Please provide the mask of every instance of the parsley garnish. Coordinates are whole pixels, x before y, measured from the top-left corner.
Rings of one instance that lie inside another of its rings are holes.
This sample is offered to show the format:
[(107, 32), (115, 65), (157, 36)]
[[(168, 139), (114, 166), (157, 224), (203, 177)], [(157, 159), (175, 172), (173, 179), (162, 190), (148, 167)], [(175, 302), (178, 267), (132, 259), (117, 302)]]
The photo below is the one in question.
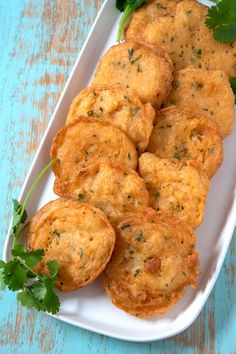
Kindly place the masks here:
[(234, 77), (230, 79), (231, 86), (235, 96), (235, 105), (236, 103), (236, 77)]
[(134, 58), (134, 49), (132, 48), (130, 49), (128, 49), (128, 54), (130, 63), (133, 64), (137, 61), (143, 56), (141, 55), (136, 58)]
[(215, 0), (216, 5), (211, 7), (208, 11), (206, 20), (206, 24), (208, 27), (213, 29), (213, 35), (215, 39), (220, 42), (229, 43), (236, 41), (236, 0)]
[(148, 2), (148, 0), (116, 0), (116, 8), (121, 12), (123, 12), (123, 14), (120, 21), (118, 29), (117, 37), (117, 41), (120, 42), (123, 37), (124, 29), (124, 28), (126, 24), (130, 19), (134, 11), (138, 9), (140, 7)]
[(54, 314), (58, 312), (60, 307), (60, 301), (54, 290), (58, 271), (58, 265), (56, 261), (51, 261), (46, 264), (50, 275), (43, 274), (39, 276), (34, 269), (42, 260), (45, 253), (43, 249), (39, 249), (30, 251), (26, 250), (24, 245), (19, 242), (19, 238), (21, 233), (20, 225), (25, 223), (27, 218), (26, 207), (30, 197), (35, 188), (41, 179), (52, 165), (56, 162), (52, 160), (44, 167), (35, 180), (29, 190), (22, 205), (15, 198), (13, 201), (13, 216), (11, 232), (11, 237), (13, 237), (13, 246), (11, 252), (12, 259), (6, 263), (0, 260), (0, 290), (7, 288), (12, 291), (18, 291), (17, 300), (24, 306), (28, 308), (35, 308), (39, 311), (46, 311)]

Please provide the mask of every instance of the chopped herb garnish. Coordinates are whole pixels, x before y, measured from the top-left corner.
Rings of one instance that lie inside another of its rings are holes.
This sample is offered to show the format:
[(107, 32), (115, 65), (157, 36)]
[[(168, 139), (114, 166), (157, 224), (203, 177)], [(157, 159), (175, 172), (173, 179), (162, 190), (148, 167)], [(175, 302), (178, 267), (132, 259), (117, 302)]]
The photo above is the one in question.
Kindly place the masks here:
[(176, 90), (181, 86), (179, 82), (175, 82), (173, 85), (173, 88)]
[(122, 232), (131, 232), (132, 230), (131, 225), (127, 224), (120, 227), (120, 228)]
[(91, 110), (87, 112), (88, 117), (89, 116), (93, 116), (93, 110)]
[(162, 5), (162, 4), (158, 2), (157, 4), (156, 2), (156, 7), (159, 9), (164, 9), (164, 10), (168, 8)]
[(180, 156), (178, 152), (176, 152), (173, 154), (173, 158), (180, 160)]
[(141, 73), (139, 72), (142, 72), (142, 70), (140, 66), (140, 64), (138, 64), (137, 71), (137, 72)]
[(136, 114), (136, 110), (135, 109), (131, 107), (130, 110), (131, 116), (135, 116)]
[(56, 237), (60, 237), (60, 234), (57, 229), (54, 229), (51, 233), (52, 236)]
[(154, 191), (154, 193), (153, 193), (155, 198), (158, 199), (159, 199), (161, 194), (160, 195), (160, 191)]
[(212, 153), (213, 151), (214, 153), (215, 148), (213, 147), (209, 147), (208, 150), (208, 152)]
[(81, 260), (84, 256), (84, 252), (83, 249), (80, 248), (80, 258)]
[(200, 58), (202, 54), (202, 50), (200, 49), (194, 49), (193, 52), (194, 56), (195, 55), (199, 58)]
[(77, 197), (77, 198), (79, 201), (84, 200), (84, 194), (80, 193), (79, 193)]
[(125, 100), (126, 98), (128, 102), (131, 103), (129, 96), (124, 96)]
[(136, 238), (136, 241), (141, 242), (141, 241), (145, 242), (144, 236), (143, 235), (143, 231), (141, 230)]
[(137, 61), (143, 56), (141, 55), (140, 55), (136, 58), (134, 58), (134, 49), (132, 48), (130, 49), (128, 49), (129, 60), (131, 64), (133, 64)]
[(135, 277), (138, 276), (139, 272), (140, 274), (140, 269), (136, 269), (134, 272), (133, 276)]
[(127, 156), (128, 156), (128, 160), (131, 160), (131, 156), (130, 151)]

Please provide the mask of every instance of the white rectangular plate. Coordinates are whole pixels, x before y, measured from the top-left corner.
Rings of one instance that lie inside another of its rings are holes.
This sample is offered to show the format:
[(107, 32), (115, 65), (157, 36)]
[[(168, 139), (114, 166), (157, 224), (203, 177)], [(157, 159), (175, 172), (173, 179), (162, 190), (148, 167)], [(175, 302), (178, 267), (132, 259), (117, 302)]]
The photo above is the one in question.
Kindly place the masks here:
[[(178, 334), (192, 324), (202, 309), (216, 281), (223, 262), (236, 224), (236, 198), (235, 194), (236, 178), (236, 128), (233, 132), (224, 142), (224, 161), (220, 169), (211, 182), (211, 189), (208, 197), (203, 224), (197, 229), (197, 247), (200, 255), (201, 275), (198, 279), (198, 284), (195, 290), (188, 288), (184, 297), (170, 310), (164, 315), (145, 320), (131, 316), (114, 307), (105, 294), (99, 278), (92, 284), (75, 292), (60, 294), (61, 302), (61, 309), (59, 314), (55, 317), (61, 320), (86, 329), (120, 339), (135, 341), (147, 341), (158, 340)], [(73, 98), (80, 90), (89, 85), (91, 79), (99, 60), (107, 49), (114, 44), (120, 14), (115, 8), (115, 0), (106, 0), (103, 5), (79, 56), (77, 60), (42, 141), (25, 182), (19, 201), (23, 200), (27, 191), (39, 172), (49, 160), (49, 151), (53, 138), (59, 129), (64, 125), (67, 112)], [(52, 173), (48, 173), (40, 183), (36, 190), (27, 207), (29, 219), (45, 204), (56, 197), (53, 193), (53, 184), (54, 178)], [(6, 260), (10, 258), (11, 240), (9, 234), (5, 244), (4, 259)]]

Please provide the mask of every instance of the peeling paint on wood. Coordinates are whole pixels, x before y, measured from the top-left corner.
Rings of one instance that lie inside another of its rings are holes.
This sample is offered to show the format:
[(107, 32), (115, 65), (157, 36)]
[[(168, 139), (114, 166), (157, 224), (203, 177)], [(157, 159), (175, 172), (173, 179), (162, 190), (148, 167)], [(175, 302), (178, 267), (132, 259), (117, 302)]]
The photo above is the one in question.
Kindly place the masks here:
[[(11, 214), (11, 199), (18, 195), (29, 167), (73, 65), (103, 0), (1, 0), (0, 5), (0, 83), (1, 87), (0, 104), (0, 191), (1, 195), (0, 218), (0, 246), (2, 250)], [(164, 341), (142, 344), (123, 342), (92, 333), (60, 322), (43, 314), (23, 309), (15, 302), (15, 294), (8, 292), (0, 293), (0, 354), (29, 353), (74, 353), (149, 354), (165, 353), (170, 354), (207, 354), (218, 353), (223, 354), (236, 353), (236, 295), (235, 266), (236, 262), (235, 245), (236, 241), (234, 237), (217, 283), (208, 301), (199, 317), (190, 328), (180, 335)]]

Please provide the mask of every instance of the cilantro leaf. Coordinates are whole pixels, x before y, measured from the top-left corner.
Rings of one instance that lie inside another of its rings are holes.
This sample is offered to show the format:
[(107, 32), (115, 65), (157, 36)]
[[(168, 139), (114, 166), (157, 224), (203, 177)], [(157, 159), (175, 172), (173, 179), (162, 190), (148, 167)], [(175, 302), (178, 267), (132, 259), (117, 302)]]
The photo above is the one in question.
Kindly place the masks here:
[(236, 0), (222, 0), (220, 1), (216, 1), (216, 5), (209, 8), (207, 15), (206, 22), (205, 22), (208, 27), (213, 29), (213, 35), (215, 40), (226, 43), (231, 43), (236, 41)]
[(55, 292), (53, 288), (53, 286), (47, 286), (47, 291), (45, 296), (43, 300), (43, 304), (45, 307), (46, 311), (50, 313), (55, 314), (59, 311), (60, 307), (60, 301), (58, 296)]
[(17, 299), (21, 304), (21, 305), (25, 307), (32, 308), (35, 306), (35, 301), (31, 294), (30, 293), (26, 287), (25, 289), (17, 294)]
[(0, 260), (0, 269), (3, 269), (4, 268), (6, 263), (4, 261)]
[(127, 0), (116, 0), (116, 8), (121, 12), (123, 12), (124, 11), (126, 6)]
[(27, 267), (32, 268), (36, 267), (36, 266), (42, 259), (45, 253), (43, 249), (39, 249), (28, 252), (26, 252), (24, 246), (21, 244), (16, 244), (14, 248), (15, 249), (12, 249), (11, 253), (13, 257), (20, 257), (24, 262)]
[(0, 271), (0, 290), (5, 290), (7, 286), (4, 281), (3, 277), (3, 273), (4, 272)]
[(116, 0), (116, 7), (120, 12), (124, 12), (122, 16), (119, 24), (117, 37), (117, 41), (120, 42), (123, 37), (124, 29), (125, 26), (130, 19), (134, 11), (148, 2), (148, 0)]
[(16, 198), (13, 201), (13, 218), (12, 222), (11, 235), (13, 238), (13, 246), (11, 253), (13, 259), (6, 263), (0, 259), (0, 290), (2, 290), (6, 287), (13, 291), (21, 290), (17, 296), (17, 300), (24, 306), (28, 308), (35, 308), (40, 311), (47, 311), (53, 313), (53, 314), (58, 312), (60, 307), (60, 302), (58, 297), (54, 290), (59, 266), (56, 261), (52, 261), (47, 264), (50, 274), (50, 278), (47, 274), (40, 275), (36, 273), (34, 269), (42, 259), (45, 253), (43, 249), (28, 251), (25, 248), (18, 240), (22, 230), (20, 230), (20, 224), (24, 224), (27, 218), (27, 213), (25, 209), (31, 195), (38, 183), (55, 162), (55, 160), (52, 160), (45, 166), (36, 178), (29, 190), (24, 201), (21, 205)]
[(47, 289), (45, 285), (42, 281), (36, 281), (31, 288), (31, 289), (33, 296), (35, 299), (40, 301), (43, 300), (47, 292)]
[(50, 272), (51, 277), (54, 278), (55, 278), (58, 272), (59, 266), (57, 262), (55, 261), (49, 261), (47, 264), (47, 266)]
[(17, 229), (22, 222), (22, 224), (26, 221), (27, 217), (27, 213), (25, 209), (23, 207), (18, 201), (19, 200), (13, 199), (13, 214), (12, 227), (11, 234), (12, 236), (16, 233)]
[(235, 96), (235, 105), (236, 103), (236, 77), (234, 77), (230, 79), (231, 86)]
[(22, 289), (27, 281), (27, 269), (23, 267), (21, 263), (17, 260), (12, 260), (5, 264), (5, 265), (3, 269), (3, 278), (4, 282), (8, 287), (9, 289), (14, 291)]

